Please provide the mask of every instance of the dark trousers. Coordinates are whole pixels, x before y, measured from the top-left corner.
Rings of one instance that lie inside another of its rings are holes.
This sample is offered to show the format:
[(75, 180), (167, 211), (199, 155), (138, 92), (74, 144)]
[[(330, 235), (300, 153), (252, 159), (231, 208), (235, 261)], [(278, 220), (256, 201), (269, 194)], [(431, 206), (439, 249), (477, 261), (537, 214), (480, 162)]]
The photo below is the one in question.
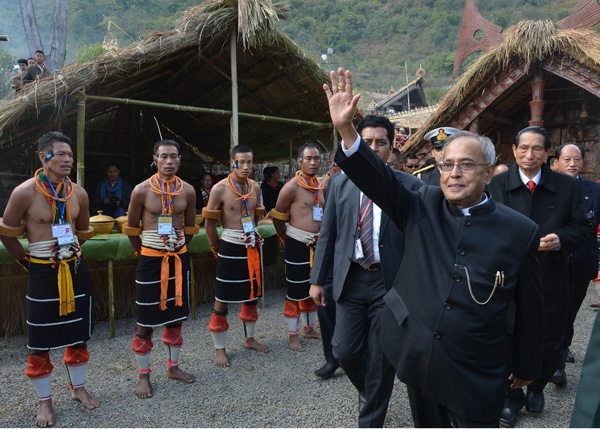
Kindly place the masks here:
[(409, 400), (415, 428), (452, 427), (456, 428), (460, 427), (464, 428), (491, 427), (499, 428), (499, 415), (495, 420), (484, 422), (477, 421), (458, 416), (449, 409), (430, 399), (423, 397), (422, 390), (412, 386), (407, 385)]
[[(528, 391), (541, 393), (560, 365), (563, 358), (563, 352), (565, 336), (558, 338), (549, 338), (545, 339), (541, 373), (539, 377), (527, 386)], [(523, 408), (526, 402), (526, 397), (523, 388), (513, 389), (509, 388), (511, 383), (507, 378), (506, 391), (505, 406), (517, 411)], [(509, 365), (509, 375), (512, 371), (511, 365), (512, 359), (512, 337), (510, 336), (508, 350), (510, 358), (508, 359)]]
[(317, 311), (322, 338), (323, 351), (327, 363), (334, 364), (338, 363), (333, 354), (332, 347), (332, 340), (334, 333), (336, 317), (336, 305), (332, 295), (332, 281), (333, 275), (331, 269), (324, 286), (325, 293), (326, 305), (317, 307)]
[(574, 322), (578, 312), (585, 298), (589, 284), (592, 279), (586, 279), (570, 278), (569, 285), (569, 310), (567, 324), (567, 331), (563, 351), (562, 364), (560, 368), (564, 368), (567, 351), (572, 341), (574, 333)]
[(333, 340), (333, 352), (352, 383), (366, 399), (366, 403), (359, 412), (358, 427), (383, 427), (389, 401), (393, 387), (395, 371), (384, 355), (377, 334), (380, 328), (380, 314), (384, 306), (383, 297), (386, 291), (381, 271), (365, 271), (359, 265), (352, 263), (341, 295), (336, 303), (336, 325)]

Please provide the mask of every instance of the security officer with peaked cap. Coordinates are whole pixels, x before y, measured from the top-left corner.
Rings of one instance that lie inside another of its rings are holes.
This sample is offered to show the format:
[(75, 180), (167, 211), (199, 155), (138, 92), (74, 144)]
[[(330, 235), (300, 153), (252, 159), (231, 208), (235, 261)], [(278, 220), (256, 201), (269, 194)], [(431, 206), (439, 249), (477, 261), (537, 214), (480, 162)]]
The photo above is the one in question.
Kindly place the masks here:
[(427, 185), (440, 186), (440, 178), (441, 176), (439, 168), (437, 165), (442, 159), (442, 150), (445, 140), (452, 134), (459, 132), (458, 129), (451, 127), (442, 127), (429, 131), (423, 138), (431, 142), (431, 153), (433, 156), (432, 163), (414, 172), (413, 175), (424, 181)]

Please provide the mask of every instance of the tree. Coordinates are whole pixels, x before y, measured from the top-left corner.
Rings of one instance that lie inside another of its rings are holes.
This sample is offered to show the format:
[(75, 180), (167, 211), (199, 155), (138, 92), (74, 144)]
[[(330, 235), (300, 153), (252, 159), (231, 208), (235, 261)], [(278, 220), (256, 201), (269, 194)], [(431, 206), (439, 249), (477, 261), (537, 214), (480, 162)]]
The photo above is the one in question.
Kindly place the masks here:
[(12, 77), (18, 73), (14, 69), (14, 65), (16, 61), (16, 58), (4, 49), (0, 49), (0, 98), (5, 99), (11, 92), (15, 93), (11, 89), (12, 81)]
[[(46, 65), (50, 70), (54, 71), (58, 68), (63, 68), (66, 50), (67, 20), (67, 0), (54, 0), (53, 27), (52, 41), (50, 51), (46, 53)], [(19, 0), (19, 2), (26, 38), (29, 49), (32, 53), (38, 50), (44, 51), (36, 19), (32, 0)]]

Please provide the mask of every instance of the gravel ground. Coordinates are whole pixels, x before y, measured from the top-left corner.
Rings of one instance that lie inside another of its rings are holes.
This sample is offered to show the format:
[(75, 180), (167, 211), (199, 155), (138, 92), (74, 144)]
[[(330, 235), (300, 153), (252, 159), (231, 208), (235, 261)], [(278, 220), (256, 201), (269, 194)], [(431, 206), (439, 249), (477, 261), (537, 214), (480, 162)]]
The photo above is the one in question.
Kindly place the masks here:
[[(198, 306), (197, 320), (184, 323), (184, 343), (180, 358), (181, 369), (195, 373), (196, 383), (188, 385), (166, 378), (166, 354), (157, 331), (151, 361), (154, 397), (142, 400), (134, 395), (137, 376), (137, 364), (130, 347), (135, 323), (133, 319), (116, 320), (116, 337), (110, 340), (108, 322), (99, 323), (89, 344), (91, 357), (86, 388), (102, 402), (98, 409), (88, 411), (70, 397), (65, 366), (61, 364), (63, 351), (51, 351), (51, 359), (55, 366), (53, 377), (53, 401), (56, 427), (356, 427), (358, 412), (357, 393), (340, 369), (332, 379), (322, 381), (312, 373), (324, 363), (321, 341), (302, 339), (306, 352), (292, 352), (287, 345), (287, 324), (282, 316), (284, 289), (266, 291), (265, 309), (260, 310), (255, 339), (270, 346), (271, 352), (265, 355), (241, 347), (242, 331), (234, 316), (239, 310), (239, 306), (232, 306), (228, 344), (231, 368), (218, 368), (213, 365), (214, 350), (208, 328), (211, 305)], [(26, 427), (34, 425), (37, 403), (34, 389), (24, 373), (27, 357), (26, 337), (0, 339), (0, 427)], [(596, 313), (589, 306), (595, 299), (595, 288), (591, 286), (577, 319), (574, 343), (571, 348), (576, 360), (575, 364), (567, 364), (568, 387), (558, 388), (551, 384), (546, 388), (546, 410), (538, 417), (519, 415), (518, 427), (567, 427), (579, 380), (581, 366)], [(413, 426), (404, 385), (397, 380), (389, 407), (386, 427), (404, 427)]]

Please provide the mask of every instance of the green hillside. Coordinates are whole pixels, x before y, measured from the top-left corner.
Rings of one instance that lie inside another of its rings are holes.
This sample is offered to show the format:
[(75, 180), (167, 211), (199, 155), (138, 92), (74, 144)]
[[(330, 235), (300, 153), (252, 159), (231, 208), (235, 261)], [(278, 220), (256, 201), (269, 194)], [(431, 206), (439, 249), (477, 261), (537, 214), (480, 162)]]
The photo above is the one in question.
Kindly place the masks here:
[[(329, 61), (332, 67), (342, 66), (353, 70), (363, 91), (371, 90), (386, 93), (392, 86), (396, 89), (407, 84), (404, 63), (408, 63), (408, 79), (414, 79), (416, 70), (421, 66), (427, 71), (426, 79), (429, 95), (433, 95), (438, 87), (445, 88), (452, 83), (451, 75), (455, 50), (466, 0), (291, 0), (291, 19), (281, 22), (281, 29), (288, 34), (314, 58), (319, 61), (328, 48), (334, 49)], [(73, 61), (82, 47), (102, 41), (107, 32), (108, 17), (125, 30), (111, 29), (122, 47), (154, 30), (166, 30), (183, 10), (199, 2), (195, 0), (69, 0), (67, 63)], [(523, 19), (551, 19), (556, 21), (570, 14), (577, 0), (475, 0), (479, 11), (488, 20), (505, 28)], [(11, 41), (0, 46), (16, 57), (28, 56), (17, 0), (0, 0), (0, 34), (10, 34)], [(34, 0), (38, 24), (41, 30), (45, 48), (49, 49), (51, 34), (53, 0)]]

